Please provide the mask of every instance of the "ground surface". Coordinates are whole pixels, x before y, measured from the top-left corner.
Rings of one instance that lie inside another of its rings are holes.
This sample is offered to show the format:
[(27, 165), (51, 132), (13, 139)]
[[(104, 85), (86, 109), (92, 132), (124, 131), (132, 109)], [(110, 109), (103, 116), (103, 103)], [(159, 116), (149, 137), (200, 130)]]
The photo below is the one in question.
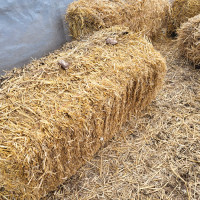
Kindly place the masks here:
[(138, 119), (133, 118), (130, 122), (126, 124), (120, 134), (122, 137), (116, 138), (97, 154), (93, 160), (88, 162), (85, 166), (80, 169), (77, 174), (67, 181), (54, 192), (49, 194), (45, 199), (50, 200), (99, 200), (140, 200), (150, 199), (154, 200), (161, 199), (182, 200), (186, 199), (195, 200), (200, 199), (200, 70), (196, 69), (190, 65), (182, 58), (178, 58), (177, 51), (174, 47), (174, 42), (170, 41), (161, 44), (156, 42), (155, 46), (163, 55), (167, 59), (168, 70), (165, 84), (163, 89), (156, 99)]

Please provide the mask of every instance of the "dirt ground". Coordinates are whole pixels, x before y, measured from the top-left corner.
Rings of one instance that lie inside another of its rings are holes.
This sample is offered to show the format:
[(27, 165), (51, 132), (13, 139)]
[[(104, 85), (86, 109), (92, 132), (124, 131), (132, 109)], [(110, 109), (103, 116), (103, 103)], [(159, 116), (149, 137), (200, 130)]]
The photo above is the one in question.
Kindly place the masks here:
[(165, 200), (169, 199), (174, 200), (196, 200), (200, 199), (200, 69), (196, 69), (185, 60), (179, 57), (173, 41), (160, 42), (155, 43), (155, 47), (160, 51), (167, 61), (168, 70), (164, 87), (153, 103), (137, 118), (133, 117), (131, 121), (125, 125), (118, 138), (117, 136), (90, 161), (78, 171), (76, 175), (59, 187), (58, 190), (51, 193), (44, 199), (49, 200), (141, 200), (155, 200), (160, 199)]

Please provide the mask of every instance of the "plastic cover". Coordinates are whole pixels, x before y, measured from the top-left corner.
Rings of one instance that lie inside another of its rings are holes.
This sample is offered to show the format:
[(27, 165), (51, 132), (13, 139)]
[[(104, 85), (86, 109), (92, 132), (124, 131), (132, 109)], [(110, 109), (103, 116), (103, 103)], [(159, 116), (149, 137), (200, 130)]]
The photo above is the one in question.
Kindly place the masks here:
[(0, 4), (0, 74), (3, 74), (3, 71), (11, 69), (14, 67), (18, 67), (22, 66), (27, 63), (32, 59), (39, 58), (60, 47), (64, 43), (68, 40), (68, 42), (71, 38), (67, 36), (68, 34), (64, 20), (65, 11), (69, 3), (71, 3), (73, 0), (7, 0), (3, 0)]

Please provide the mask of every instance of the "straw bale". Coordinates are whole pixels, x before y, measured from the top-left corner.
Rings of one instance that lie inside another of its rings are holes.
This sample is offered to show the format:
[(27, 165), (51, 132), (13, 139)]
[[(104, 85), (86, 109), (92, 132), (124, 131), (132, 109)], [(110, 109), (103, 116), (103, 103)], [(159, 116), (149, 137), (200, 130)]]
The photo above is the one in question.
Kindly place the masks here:
[(70, 4), (67, 10), (66, 19), (69, 25), (70, 32), (74, 38), (79, 38), (83, 36), (103, 28), (107, 28), (116, 25), (123, 25), (129, 27), (133, 32), (143, 31), (148, 37), (152, 38), (156, 36), (161, 29), (165, 23), (166, 14), (168, 13), (170, 5), (168, 0), (112, 0), (79, 0)]
[[(162, 85), (166, 70), (165, 60), (146, 39), (137, 34), (130, 32), (127, 28), (113, 27), (108, 29), (99, 31), (92, 36), (79, 42), (75, 41), (64, 45), (62, 49), (56, 51), (48, 56), (33, 62), (20, 71), (15, 72), (15, 74), (9, 73), (1, 84), (0, 95), (0, 174), (0, 197), (10, 198), (18, 196), (23, 199), (37, 199), (54, 189), (66, 179), (76, 173), (77, 169), (92, 157), (107, 141), (113, 137), (128, 118), (130, 113), (135, 114), (146, 107), (152, 100)], [(107, 38), (112, 38), (118, 42), (114, 45), (105, 43)], [(68, 69), (63, 69), (60, 63), (67, 63)]]
[(169, 36), (174, 35), (176, 35), (176, 30), (181, 27), (180, 26), (182, 23), (187, 22), (188, 19), (193, 17), (196, 15), (200, 14), (200, 1), (198, 0), (175, 0), (172, 5), (171, 11), (169, 16), (167, 28), (167, 33)]
[(200, 14), (190, 19), (189, 18), (188, 22), (182, 24), (180, 29), (178, 29), (177, 45), (179, 50), (181, 54), (182, 55), (184, 56), (195, 65), (200, 66)]

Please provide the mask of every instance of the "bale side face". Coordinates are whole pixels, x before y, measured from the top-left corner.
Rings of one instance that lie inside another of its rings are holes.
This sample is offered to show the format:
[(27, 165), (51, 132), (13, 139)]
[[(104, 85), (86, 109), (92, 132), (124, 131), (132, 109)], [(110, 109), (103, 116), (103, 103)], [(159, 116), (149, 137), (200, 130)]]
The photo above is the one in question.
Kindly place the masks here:
[(107, 28), (116, 25), (123, 25), (129, 27), (132, 31), (136, 32), (141, 31), (147, 36), (151, 38), (155, 37), (161, 29), (165, 23), (165, 19), (169, 9), (169, 0), (134, 0), (136, 1), (128, 0), (116, 0), (112, 1), (108, 0), (79, 0), (74, 2), (68, 7), (66, 17), (66, 21), (68, 22), (70, 31), (74, 38), (79, 38), (83, 36), (103, 28)]
[(188, 19), (193, 17), (196, 15), (200, 14), (200, 1), (198, 0), (175, 0), (172, 5), (171, 11), (171, 15), (169, 16), (167, 30), (167, 34), (170, 36), (176, 34), (176, 30), (179, 28), (182, 23), (187, 22)]
[[(37, 199), (54, 189), (66, 179), (76, 173), (77, 169), (90, 159), (102, 146), (118, 132), (131, 113), (136, 113), (146, 107), (152, 100), (161, 87), (166, 70), (165, 59), (144, 38), (132, 33), (126, 28), (113, 27), (109, 29), (97, 32), (89, 38), (79, 42), (72, 42), (50, 55), (34, 62), (18, 73), (14, 74), (10, 73), (2, 84), (0, 92), (0, 153), (1, 157), (0, 162), (0, 194), (9, 198), (18, 194), (22, 198), (27, 199), (31, 198)], [(61, 59), (69, 64), (69, 70), (63, 70), (58, 64)], [(106, 44), (106, 39), (111, 37), (118, 41), (117, 45)], [(6, 191), (11, 191), (7, 195)]]
[(200, 15), (198, 15), (194, 17), (189, 19), (188, 22), (182, 24), (180, 29), (178, 29), (177, 45), (180, 52), (183, 56), (184, 56), (191, 62), (195, 65), (196, 65), (200, 66)]

